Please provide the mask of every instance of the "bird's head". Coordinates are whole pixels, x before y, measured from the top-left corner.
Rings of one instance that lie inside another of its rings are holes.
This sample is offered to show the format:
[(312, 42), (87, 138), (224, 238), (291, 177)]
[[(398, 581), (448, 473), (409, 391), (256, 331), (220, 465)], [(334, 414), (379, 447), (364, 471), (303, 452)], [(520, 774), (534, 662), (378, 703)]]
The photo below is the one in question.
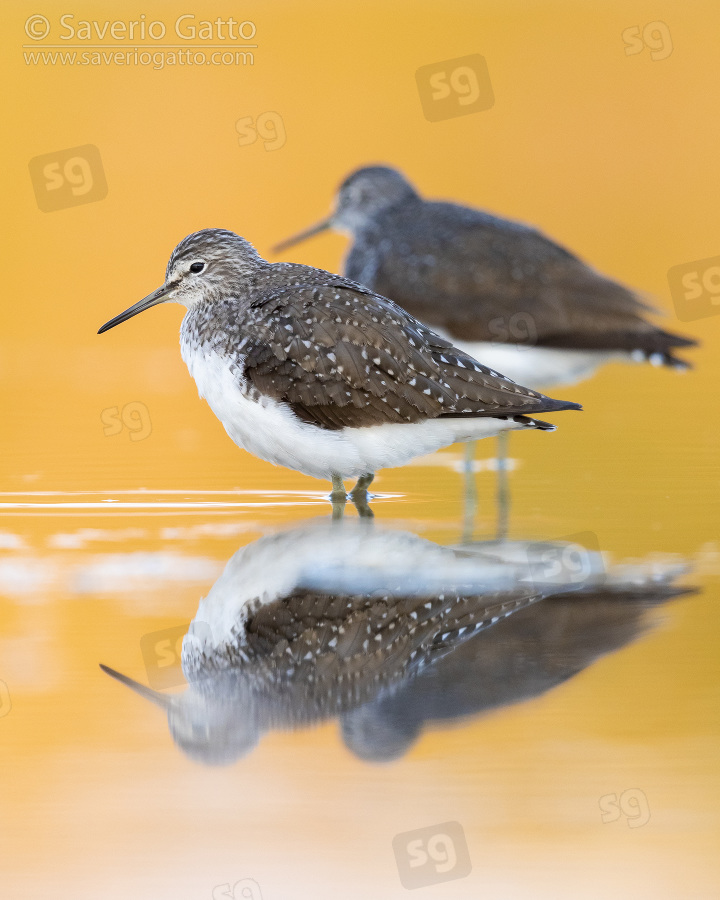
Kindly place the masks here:
[(170, 731), (174, 742), (189, 758), (207, 765), (227, 765), (250, 753), (258, 743), (261, 733), (254, 714), (252, 700), (249, 691), (242, 693), (242, 683), (230, 697), (225, 697), (222, 683), (218, 683), (216, 692), (211, 678), (206, 684), (206, 693), (197, 690), (191, 685), (184, 693), (168, 695), (152, 689), (101, 663), (101, 669), (107, 674), (166, 712)]
[(328, 218), (306, 230), (290, 238), (273, 248), (275, 252), (280, 252), (316, 234), (329, 229), (348, 233), (353, 237), (360, 232), (380, 214), (388, 209), (418, 198), (416, 191), (402, 173), (389, 167), (381, 166), (362, 167), (349, 175), (340, 186), (336, 195), (335, 209)]
[(102, 326), (97, 333), (102, 333), (155, 305), (167, 302), (179, 303), (189, 309), (200, 301), (218, 296), (228, 281), (243, 280), (265, 264), (250, 243), (235, 233), (220, 229), (206, 229), (194, 233), (183, 239), (173, 251), (168, 264), (164, 284), (147, 296)]
[(249, 754), (256, 747), (261, 736), (250, 707), (238, 702), (238, 697), (230, 702), (224, 702), (222, 697), (205, 696), (191, 689), (178, 697), (179, 701), (168, 710), (168, 724), (174, 742), (184, 754), (195, 761), (208, 765), (228, 765)]
[(402, 173), (389, 167), (379, 166), (372, 166), (358, 169), (346, 178), (337, 192), (336, 207), (332, 217), (335, 229), (347, 231), (353, 234), (385, 210), (404, 203), (417, 197), (416, 191)]

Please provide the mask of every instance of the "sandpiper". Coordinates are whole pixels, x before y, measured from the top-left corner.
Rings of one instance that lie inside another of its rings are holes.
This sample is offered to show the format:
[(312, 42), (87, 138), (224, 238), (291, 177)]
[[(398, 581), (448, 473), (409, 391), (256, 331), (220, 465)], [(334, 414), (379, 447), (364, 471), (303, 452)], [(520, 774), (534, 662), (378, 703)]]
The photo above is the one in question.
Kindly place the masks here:
[(151, 689), (104, 665), (102, 670), (165, 710), (174, 740), (189, 756), (206, 763), (229, 763), (252, 750), (264, 733), (276, 729), (295, 729), (345, 714), (392, 691), (441, 659), (453, 649), (558, 589), (534, 584), (523, 566), (456, 552), (410, 533), (380, 528), (358, 520), (335, 522), (324, 519), (262, 538), (237, 550), (199, 607), (182, 645), (182, 671), (190, 685), (184, 693), (168, 695)]
[(616, 652), (645, 635), (655, 623), (651, 611), (673, 599), (694, 593), (693, 587), (675, 585), (679, 572), (666, 571), (661, 577), (652, 577), (650, 563), (628, 574), (610, 578), (605, 586), (567, 593), (558, 585), (557, 593), (536, 604), (529, 605), (464, 642), (411, 679), (405, 679), (396, 690), (348, 711), (340, 720), (345, 743), (356, 756), (371, 762), (386, 762), (404, 755), (426, 731), (457, 725), (517, 703), (528, 703), (565, 683), (605, 656)]
[(554, 426), (531, 417), (538, 413), (580, 408), (577, 403), (555, 400), (517, 384), (453, 346), (388, 299), (344, 277), (302, 265), (266, 262), (245, 239), (228, 230), (208, 229), (189, 235), (173, 250), (162, 286), (101, 327), (99, 334), (160, 303), (175, 302), (188, 308), (181, 325), (181, 353), (199, 389), (235, 444), (268, 461), (333, 483), (332, 500), (345, 502), (344, 479), (358, 478), (352, 499), (362, 498), (377, 469), (406, 464), (412, 457), (430, 453), (457, 441), (471, 441), (507, 430), (531, 428), (553, 431)]
[(601, 655), (621, 647), (638, 635), (643, 610), (688, 590), (674, 587), (683, 565), (652, 562), (602, 568), (591, 563), (581, 582), (574, 568), (546, 564), (564, 558), (567, 542), (518, 541), (500, 546), (494, 542), (456, 548), (442, 546), (411, 533), (378, 527), (356, 520), (333, 522), (323, 519), (263, 537), (238, 549), (201, 603), (182, 645), (181, 668), (189, 686), (182, 694), (158, 692), (104, 665), (102, 670), (166, 711), (173, 741), (192, 759), (208, 764), (230, 763), (251, 752), (268, 731), (297, 729), (338, 718), (347, 747), (363, 759), (386, 760), (402, 755), (419, 735), (425, 721), (451, 719), (537, 696), (577, 673)]
[(461, 205), (424, 200), (400, 172), (380, 165), (355, 170), (339, 187), (334, 211), (328, 219), (275, 247), (278, 252), (326, 229), (346, 232), (354, 239), (345, 264), (345, 274), (390, 298), (466, 352), (514, 380), (535, 388), (572, 384), (592, 374), (598, 366), (610, 360), (643, 361), (683, 369), (688, 364), (674, 355), (674, 350), (697, 342), (661, 329), (646, 318), (652, 310), (630, 289), (604, 276), (534, 228)]

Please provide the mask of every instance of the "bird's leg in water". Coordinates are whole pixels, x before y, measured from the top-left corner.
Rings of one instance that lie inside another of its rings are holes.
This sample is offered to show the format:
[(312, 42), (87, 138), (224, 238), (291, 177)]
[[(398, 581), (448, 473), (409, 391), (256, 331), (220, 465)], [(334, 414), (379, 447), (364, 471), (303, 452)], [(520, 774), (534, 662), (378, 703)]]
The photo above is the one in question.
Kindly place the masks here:
[(347, 501), (347, 495), (342, 478), (338, 475), (332, 475), (332, 491), (330, 495), (330, 499), (333, 511), (332, 514), (333, 519), (337, 519), (342, 518), (344, 512), (344, 508)]
[(508, 454), (509, 432), (501, 432), (497, 437), (498, 452), (497, 457), (497, 498), (498, 514), (496, 540), (502, 540), (507, 539), (510, 507), (510, 495), (508, 475)]
[(468, 542), (472, 540), (475, 526), (475, 518), (478, 506), (478, 496), (474, 470), (475, 454), (475, 442), (471, 441), (466, 443), (463, 469), (464, 475), (464, 509), (463, 542)]
[(374, 515), (369, 505), (367, 489), (374, 480), (374, 474), (369, 473), (360, 477), (350, 494), (350, 498), (355, 506), (360, 517), (372, 518)]

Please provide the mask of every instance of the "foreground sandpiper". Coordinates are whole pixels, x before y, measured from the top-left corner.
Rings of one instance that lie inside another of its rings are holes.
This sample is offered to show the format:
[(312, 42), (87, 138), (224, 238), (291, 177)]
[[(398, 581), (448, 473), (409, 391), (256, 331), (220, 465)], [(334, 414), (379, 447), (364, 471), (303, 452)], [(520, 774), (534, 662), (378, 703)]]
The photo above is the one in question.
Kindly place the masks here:
[(401, 173), (388, 167), (376, 166), (358, 169), (339, 187), (335, 210), (328, 219), (277, 246), (277, 252), (329, 228), (349, 233), (354, 240), (345, 264), (345, 274), (390, 298), (471, 355), (520, 383), (543, 388), (574, 383), (592, 374), (598, 366), (610, 360), (641, 361), (683, 369), (688, 364), (674, 356), (674, 350), (697, 342), (659, 328), (646, 317), (652, 310), (632, 291), (599, 273), (534, 228), (461, 205), (424, 200)]
[(458, 441), (472, 441), (508, 430), (530, 428), (553, 430), (554, 426), (530, 417), (538, 413), (580, 408), (578, 404), (555, 400), (517, 384), (479, 362), (421, 324), (393, 302), (346, 278), (302, 265), (269, 263), (260, 257), (250, 243), (229, 230), (207, 229), (187, 236), (172, 252), (163, 286), (105, 324), (99, 334), (160, 303), (175, 302), (188, 308), (181, 326), (181, 353), (199, 389), (235, 444), (269, 462), (285, 466), (317, 478), (333, 480), (333, 501), (345, 502), (344, 478), (360, 479), (351, 497), (361, 503), (376, 470), (399, 465)]

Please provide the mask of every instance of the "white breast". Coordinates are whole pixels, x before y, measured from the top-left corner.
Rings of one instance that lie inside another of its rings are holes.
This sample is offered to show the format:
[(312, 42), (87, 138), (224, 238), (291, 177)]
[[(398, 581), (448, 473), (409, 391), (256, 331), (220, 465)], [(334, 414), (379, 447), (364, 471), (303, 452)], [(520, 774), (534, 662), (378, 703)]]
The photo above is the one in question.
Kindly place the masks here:
[(415, 457), (428, 454), (457, 441), (475, 440), (522, 427), (511, 419), (505, 420), (488, 417), (435, 419), (413, 424), (392, 424), (332, 431), (302, 422), (287, 406), (269, 398), (251, 399), (237, 373), (242, 367), (236, 359), (235, 373), (218, 354), (197, 349), (183, 342), (182, 355), (198, 387), (199, 394), (206, 400), (232, 440), (241, 448), (266, 461), (293, 469), (315, 478), (328, 480), (336, 474), (348, 480), (384, 468), (404, 465)]
[(619, 351), (579, 350), (494, 342), (465, 342), (451, 337), (439, 329), (435, 329), (462, 350), (483, 364), (521, 385), (535, 389), (545, 390), (559, 386), (571, 386), (591, 377), (598, 367), (612, 360), (632, 361), (630, 355)]

